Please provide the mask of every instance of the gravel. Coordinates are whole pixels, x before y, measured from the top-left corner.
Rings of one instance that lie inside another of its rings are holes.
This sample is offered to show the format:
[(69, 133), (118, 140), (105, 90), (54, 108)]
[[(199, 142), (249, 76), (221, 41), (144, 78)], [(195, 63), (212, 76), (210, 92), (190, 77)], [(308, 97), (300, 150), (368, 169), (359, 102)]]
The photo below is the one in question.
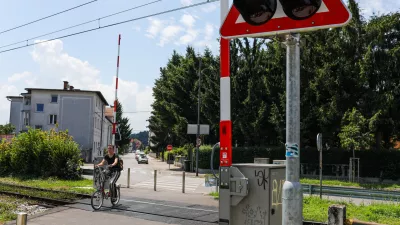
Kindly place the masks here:
[(17, 213), (22, 212), (26, 212), (29, 216), (44, 212), (50, 209), (50, 208), (45, 207), (40, 205), (25, 203), (21, 204), (19, 204), (16, 211), (14, 212)]

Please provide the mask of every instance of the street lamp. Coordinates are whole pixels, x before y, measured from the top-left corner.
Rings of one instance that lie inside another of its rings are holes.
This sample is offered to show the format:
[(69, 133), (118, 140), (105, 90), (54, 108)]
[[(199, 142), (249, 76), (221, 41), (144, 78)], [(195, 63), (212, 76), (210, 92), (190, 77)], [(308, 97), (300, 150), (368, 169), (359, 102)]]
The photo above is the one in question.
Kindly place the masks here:
[(208, 69), (213, 69), (213, 67), (209, 67), (205, 68), (202, 70), (201, 68), (202, 62), (200, 57), (199, 59), (199, 67), (198, 74), (199, 78), (198, 93), (198, 98), (197, 121), (197, 125), (196, 144), (196, 176), (198, 176), (198, 166), (199, 150), (200, 144), (198, 144), (198, 142), (200, 135), (200, 102), (201, 98), (200, 94), (201, 82), (201, 77), (203, 72)]

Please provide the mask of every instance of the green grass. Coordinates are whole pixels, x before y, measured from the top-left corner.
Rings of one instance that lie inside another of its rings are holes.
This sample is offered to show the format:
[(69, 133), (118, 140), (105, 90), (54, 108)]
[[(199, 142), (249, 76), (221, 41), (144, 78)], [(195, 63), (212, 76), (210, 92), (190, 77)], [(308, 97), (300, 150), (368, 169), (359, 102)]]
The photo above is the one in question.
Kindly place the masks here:
[(14, 212), (17, 210), (18, 205), (27, 202), (34, 205), (35, 201), (24, 199), (20, 199), (13, 197), (6, 196), (4, 195), (0, 195), (0, 224), (4, 224), (4, 222), (12, 220), (15, 220), (17, 216)]
[(311, 197), (304, 197), (303, 206), (303, 215), (305, 220), (309, 221), (313, 221), (326, 222), (327, 218), (328, 206), (335, 204), (347, 205), (346, 206), (347, 219), (355, 219), (368, 222), (374, 222), (384, 224), (392, 225), (396, 225), (400, 224), (400, 204), (381, 203), (377, 203), (369, 205), (356, 205), (352, 203), (344, 202), (333, 201), (324, 199), (319, 199), (319, 197)]
[(212, 192), (208, 194), (213, 197), (213, 198), (217, 200), (218, 198), (219, 200), (219, 193), (217, 192)]
[(64, 180), (53, 178), (42, 179), (38, 178), (34, 178), (12, 177), (0, 177), (0, 184), (2, 183), (19, 185), (33, 187), (49, 189), (54, 190), (66, 191), (79, 193), (86, 194), (92, 194), (94, 190), (92, 187), (93, 185), (93, 181), (88, 179), (72, 180)]
[[(370, 189), (391, 190), (400, 191), (400, 184), (390, 184), (374, 183), (368, 184), (348, 182), (347, 181), (331, 180), (323, 180), (323, 186), (337, 186), (350, 187), (363, 188)], [(304, 178), (299, 181), (303, 184), (319, 185), (320, 182), (319, 179), (310, 179)]]

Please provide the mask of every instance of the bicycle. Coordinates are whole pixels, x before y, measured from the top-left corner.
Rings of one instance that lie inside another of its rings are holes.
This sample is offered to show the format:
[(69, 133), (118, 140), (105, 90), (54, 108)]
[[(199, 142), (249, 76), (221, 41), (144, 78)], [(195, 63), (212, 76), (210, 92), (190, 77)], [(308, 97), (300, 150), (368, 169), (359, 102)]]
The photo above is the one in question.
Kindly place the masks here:
[[(107, 199), (110, 197), (110, 200), (113, 206), (114, 206), (119, 203), (120, 199), (120, 184), (116, 185), (116, 197), (113, 198), (111, 195), (111, 191), (113, 191), (111, 186), (110, 185), (109, 190), (106, 194), (105, 189), (105, 184), (106, 180), (110, 179), (110, 175), (106, 177), (106, 171), (108, 175), (110, 171), (109, 168), (105, 169), (101, 167), (96, 167), (95, 169), (94, 178), (97, 189), (92, 195), (91, 198), (91, 205), (94, 210), (99, 210), (102, 206), (104, 198)], [(95, 200), (100, 203), (99, 204), (98, 206), (95, 206), (94, 201)]]

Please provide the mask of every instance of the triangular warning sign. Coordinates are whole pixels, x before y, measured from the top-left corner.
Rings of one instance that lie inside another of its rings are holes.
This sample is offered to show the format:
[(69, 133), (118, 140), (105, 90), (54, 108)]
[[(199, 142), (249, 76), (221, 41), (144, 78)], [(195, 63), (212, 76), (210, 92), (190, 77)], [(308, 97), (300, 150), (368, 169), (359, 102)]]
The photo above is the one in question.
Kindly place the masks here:
[(277, 1), (277, 9), (272, 19), (263, 25), (255, 26), (246, 23), (235, 6), (233, 4), (223, 24), (220, 29), (220, 33), (222, 37), (227, 38), (252, 37), (262, 37), (287, 33), (302, 32), (320, 29), (343, 26), (351, 20), (351, 14), (346, 5), (340, 0), (323, 0), (320, 8), (316, 14), (310, 18), (303, 20), (294, 20), (286, 16), (279, 1)]

